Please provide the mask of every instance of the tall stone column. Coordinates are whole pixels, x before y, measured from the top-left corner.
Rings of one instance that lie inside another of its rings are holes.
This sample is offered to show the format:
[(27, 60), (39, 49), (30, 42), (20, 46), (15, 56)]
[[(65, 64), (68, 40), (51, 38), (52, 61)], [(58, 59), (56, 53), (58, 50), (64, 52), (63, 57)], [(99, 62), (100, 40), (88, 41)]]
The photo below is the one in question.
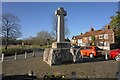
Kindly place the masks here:
[(73, 57), (70, 51), (70, 46), (71, 48), (70, 42), (65, 42), (65, 38), (64, 23), (64, 18), (67, 14), (67, 12), (61, 7), (59, 8), (55, 11), (55, 15), (58, 17), (58, 21), (57, 34), (57, 42), (53, 42), (52, 44), (52, 48), (46, 48), (44, 52), (43, 58), (43, 62), (44, 61), (50, 65), (51, 66), (55, 64), (59, 64), (59, 65), (63, 63), (61, 62), (73, 61)]
[(59, 9), (55, 11), (55, 15), (58, 17), (58, 21), (57, 34), (57, 42), (64, 42), (65, 41), (65, 37), (64, 26), (64, 16), (68, 15), (67, 14), (67, 12), (61, 7), (59, 8), (57, 8)]

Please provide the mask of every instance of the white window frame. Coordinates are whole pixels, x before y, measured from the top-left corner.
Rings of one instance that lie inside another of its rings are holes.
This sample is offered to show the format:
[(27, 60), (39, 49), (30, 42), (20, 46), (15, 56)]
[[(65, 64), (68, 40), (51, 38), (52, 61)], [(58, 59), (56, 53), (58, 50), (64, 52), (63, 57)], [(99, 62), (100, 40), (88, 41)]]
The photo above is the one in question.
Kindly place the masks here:
[(104, 34), (104, 39), (108, 39), (108, 34)]
[(78, 43), (82, 43), (82, 39), (78, 39)]
[(87, 40), (87, 37), (84, 37), (85, 40)]
[[(103, 42), (99, 42), (99, 44), (102, 44), (103, 47), (104, 45), (104, 43)], [(101, 46), (101, 45), (100, 45), (100, 46)]]
[(104, 46), (109, 46), (109, 43), (108, 42), (104, 42)]
[(91, 42), (92, 39), (90, 35), (89, 39)]
[(100, 36), (99, 34), (99, 39), (103, 39), (104, 37), (104, 35), (102, 33)]

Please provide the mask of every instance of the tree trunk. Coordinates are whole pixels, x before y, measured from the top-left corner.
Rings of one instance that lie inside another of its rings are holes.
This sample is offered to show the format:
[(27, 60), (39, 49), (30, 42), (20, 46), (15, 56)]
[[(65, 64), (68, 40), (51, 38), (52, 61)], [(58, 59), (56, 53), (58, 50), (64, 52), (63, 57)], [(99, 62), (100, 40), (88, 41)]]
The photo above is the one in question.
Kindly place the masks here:
[(5, 50), (7, 50), (8, 46), (8, 39), (6, 39)]
[(5, 46), (5, 50), (7, 50), (8, 46), (8, 34), (9, 30), (7, 30), (6, 40), (5, 44), (6, 42)]
[(7, 45), (5, 45), (5, 50), (7, 50)]

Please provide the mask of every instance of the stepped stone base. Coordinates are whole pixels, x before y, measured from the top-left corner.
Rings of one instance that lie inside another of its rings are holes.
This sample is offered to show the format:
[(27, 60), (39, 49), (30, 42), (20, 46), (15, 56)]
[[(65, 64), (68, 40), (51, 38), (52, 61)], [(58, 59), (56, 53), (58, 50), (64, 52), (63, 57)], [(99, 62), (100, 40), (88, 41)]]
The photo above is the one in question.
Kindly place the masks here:
[(71, 48), (71, 43), (69, 42), (56, 42), (52, 43), (52, 48)]
[(63, 62), (67, 62), (71, 61), (76, 62), (77, 61), (79, 57), (79, 52), (78, 54), (79, 50), (76, 54), (76, 50), (70, 48), (71, 46), (69, 42), (65, 42), (57, 43), (59, 42), (55, 42), (52, 44), (52, 48), (46, 48), (44, 51), (43, 57), (43, 61), (44, 61), (51, 66), (54, 65), (59, 65), (63, 63)]
[(70, 49), (66, 49), (54, 48), (46, 48), (44, 52), (43, 58), (43, 62), (44, 61), (50, 65), (50, 66), (55, 65), (59, 65), (63, 63), (64, 62), (73, 61), (73, 57), (71, 52), (70, 54)]

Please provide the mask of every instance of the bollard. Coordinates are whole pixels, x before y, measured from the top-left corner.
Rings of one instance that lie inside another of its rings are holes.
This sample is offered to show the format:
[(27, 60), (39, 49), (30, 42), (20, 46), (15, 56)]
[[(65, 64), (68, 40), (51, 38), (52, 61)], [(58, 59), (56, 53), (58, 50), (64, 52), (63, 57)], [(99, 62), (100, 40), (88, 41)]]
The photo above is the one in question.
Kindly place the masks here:
[(74, 70), (71, 74), (71, 80), (77, 80), (76, 76), (76, 72)]
[(17, 53), (15, 53), (15, 61), (17, 58)]
[(120, 80), (120, 74), (119, 70), (116, 74), (116, 76), (117, 80)]
[(34, 50), (32, 56), (35, 57), (35, 53)]
[(29, 71), (28, 76), (33, 76), (33, 71)]
[(106, 51), (105, 55), (105, 59), (108, 60), (108, 56)]
[(27, 58), (27, 52), (25, 52), (25, 58)]
[(32, 77), (32, 80), (34, 80), (33, 77), (33, 71), (30, 71), (28, 74), (28, 76)]
[(2, 60), (1, 60), (3, 63), (4, 59), (4, 54), (2, 52)]

